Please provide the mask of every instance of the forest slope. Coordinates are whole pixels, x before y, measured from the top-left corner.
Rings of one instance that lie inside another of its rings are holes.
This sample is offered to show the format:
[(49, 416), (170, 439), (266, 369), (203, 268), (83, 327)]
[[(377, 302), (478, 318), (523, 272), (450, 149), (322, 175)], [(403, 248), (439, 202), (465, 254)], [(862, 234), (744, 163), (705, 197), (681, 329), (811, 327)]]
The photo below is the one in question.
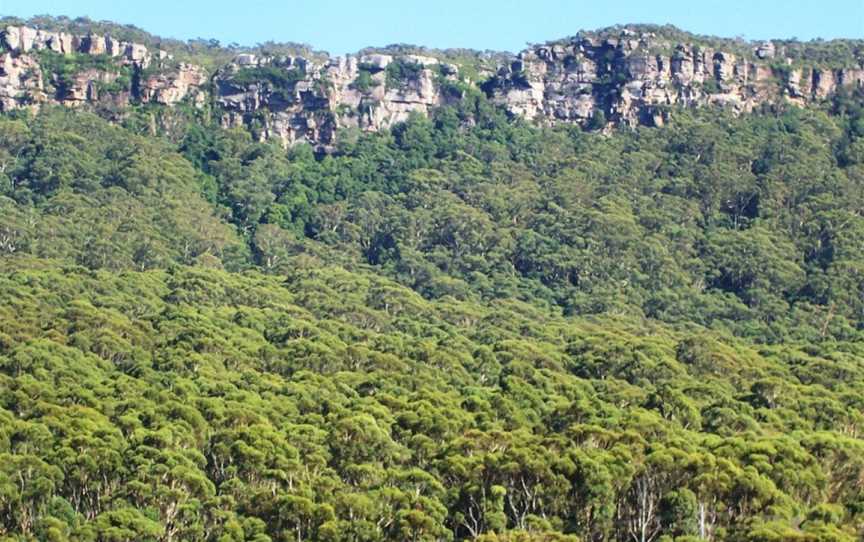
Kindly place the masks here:
[(346, 133), (329, 155), (254, 140), (245, 129), (226, 130), (205, 111), (139, 107), (112, 124), (90, 112), (53, 107), (4, 114), (0, 121), (0, 534), (4, 540), (157, 541), (621, 541), (855, 541), (864, 534), (864, 216), (864, 102), (860, 93), (840, 93), (817, 109), (780, 105), (739, 117), (715, 111), (680, 111), (667, 127), (587, 133), (574, 126), (538, 127), (512, 117), (479, 92), (375, 134)]

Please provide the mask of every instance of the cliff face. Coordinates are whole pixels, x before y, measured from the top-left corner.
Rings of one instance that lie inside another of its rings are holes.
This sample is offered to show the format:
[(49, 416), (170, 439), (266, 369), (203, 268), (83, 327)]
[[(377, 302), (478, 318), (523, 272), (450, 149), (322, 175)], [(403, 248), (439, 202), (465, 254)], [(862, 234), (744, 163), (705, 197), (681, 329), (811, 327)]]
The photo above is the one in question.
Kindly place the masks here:
[(441, 80), (456, 77), (457, 71), (454, 66), (443, 64), (434, 58), (411, 55), (397, 56), (378, 54), (332, 58), (322, 63), (298, 57), (258, 58), (253, 55), (240, 55), (229, 65), (217, 72), (213, 79), (213, 97), (222, 114), (221, 123), (227, 127), (256, 125), (260, 138), (278, 137), (289, 144), (299, 141), (307, 141), (325, 146), (333, 145), (337, 128), (353, 127), (366, 131), (376, 131), (407, 119), (412, 112), (424, 114), (454, 98), (442, 90)]
[[(456, 80), (470, 86), (478, 84), (461, 76), (458, 66), (430, 56), (375, 54), (320, 58), (242, 54), (212, 73), (199, 66), (177, 61), (164, 51), (95, 34), (79, 35), (39, 30), (22, 26), (8, 26), (0, 32), (0, 111), (54, 104), (84, 106), (110, 103), (116, 108), (135, 103), (154, 103), (169, 106), (185, 103), (198, 108), (210, 103), (224, 127), (247, 127), (262, 139), (277, 138), (289, 145), (303, 140), (323, 149), (333, 146), (338, 129), (351, 127), (366, 131), (381, 130), (407, 118), (413, 112), (426, 115), (434, 108), (461, 98)], [(741, 114), (762, 104), (785, 100), (801, 106), (819, 101), (845, 87), (864, 86), (862, 59), (834, 69), (792, 63), (773, 42), (752, 45), (744, 54), (670, 41), (653, 33), (622, 30), (611, 36), (586, 36), (534, 46), (496, 68), (479, 88), (511, 113), (539, 123), (578, 123), (601, 127), (604, 122), (617, 125), (663, 124), (671, 106), (720, 106)]]
[[(108, 36), (94, 35), (72, 35), (67, 33), (42, 31), (22, 26), (8, 26), (0, 32), (0, 110), (5, 111), (24, 107), (35, 108), (47, 103), (56, 103), (69, 106), (82, 105), (108, 99), (122, 105), (139, 96), (141, 101), (173, 105), (193, 94), (200, 103), (207, 78), (202, 68), (185, 64), (172, 65), (171, 56), (163, 51), (150, 52), (144, 45), (116, 40)], [(52, 56), (66, 66), (78, 67), (73, 74), (54, 72), (45, 64)], [(153, 73), (147, 75), (149, 68), (154, 68)], [(90, 62), (75, 62), (83, 58)]]
[[(721, 106), (739, 113), (750, 111), (761, 104), (783, 99), (802, 105), (826, 98), (841, 87), (864, 86), (864, 70), (860, 65), (837, 69), (792, 67), (786, 58), (777, 58), (774, 43), (768, 42), (754, 46), (753, 60), (737, 57), (733, 53), (681, 43), (674, 44), (664, 43), (652, 34), (637, 34), (624, 30), (619, 37), (601, 39), (584, 38), (540, 46), (524, 51), (508, 66), (502, 67), (486, 88), (495, 100), (513, 113), (528, 118), (548, 122), (585, 122), (601, 111), (610, 122), (627, 125), (662, 123), (669, 106)], [(667, 50), (656, 53), (658, 45)]]

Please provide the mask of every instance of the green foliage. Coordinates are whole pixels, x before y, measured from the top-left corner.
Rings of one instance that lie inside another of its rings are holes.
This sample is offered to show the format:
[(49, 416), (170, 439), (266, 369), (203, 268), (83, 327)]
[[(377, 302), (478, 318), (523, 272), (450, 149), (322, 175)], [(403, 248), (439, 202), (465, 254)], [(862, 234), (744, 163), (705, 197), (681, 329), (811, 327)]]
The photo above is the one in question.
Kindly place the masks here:
[(277, 66), (258, 66), (256, 67), (246, 67), (242, 68), (232, 75), (231, 81), (238, 84), (252, 84), (266, 82), (271, 84), (276, 88), (286, 88), (290, 87), (295, 83), (305, 78), (305, 70), (300, 67), (296, 67), (289, 69)]
[(785, 54), (797, 66), (803, 66), (827, 68), (841, 68), (857, 63), (864, 53), (864, 45), (860, 40), (846, 39), (823, 40), (819, 39), (805, 42), (795, 39), (787, 40), (774, 40), (775, 46), (781, 49)]
[(112, 94), (122, 92), (129, 92), (132, 86), (132, 70), (128, 67), (122, 67), (116, 78), (114, 78), (110, 83), (97, 82), (96, 85), (99, 94), (106, 93)]
[(712, 78), (710, 78), (705, 80), (702, 84), (702, 89), (705, 93), (710, 94), (717, 94), (723, 92), (719, 82)]
[(59, 97), (65, 97), (71, 85), (72, 79), (77, 75), (88, 70), (95, 70), (118, 75), (111, 84), (103, 84), (101, 88), (107, 92), (115, 92), (129, 90), (131, 86), (132, 72), (130, 66), (118, 66), (108, 54), (98, 55), (93, 55), (81, 53), (62, 54), (46, 49), (37, 50), (40, 66), (44, 73), (52, 75), (52, 82)]
[(771, 70), (774, 75), (779, 81), (783, 88), (790, 82), (793, 67), (785, 62), (774, 62), (771, 66)]
[(475, 83), (481, 83), (485, 77), (484, 73), (494, 72), (501, 64), (512, 60), (512, 53), (500, 51), (482, 51), (459, 48), (437, 49), (407, 44), (392, 44), (385, 47), (372, 47), (363, 49), (357, 53), (361, 55), (370, 54), (385, 54), (397, 56), (404, 55), (416, 55), (437, 58), (439, 61), (455, 65), (461, 76)]
[[(343, 138), (333, 154), (254, 141), (247, 131), (222, 129), (197, 110), (134, 108), (119, 127), (85, 112), (45, 108), (38, 114), (0, 117), (0, 538), (13, 540), (276, 541), (616, 541), (852, 541), (864, 534), (864, 348), (863, 256), (864, 110), (861, 93), (838, 94), (826, 111), (788, 109), (739, 117), (674, 110), (666, 127), (596, 134), (570, 127), (538, 128), (510, 118), (477, 92), (464, 92), (461, 102), (379, 133)], [(284, 71), (247, 74), (275, 88), (291, 81)]]
[[(690, 44), (698, 49), (722, 50), (733, 54), (737, 57), (749, 60), (757, 60), (755, 50), (761, 42), (744, 40), (740, 38), (725, 38), (691, 33), (669, 24), (628, 24), (613, 26), (596, 30), (584, 30), (577, 33), (576, 39), (590, 37), (599, 40), (607, 38), (618, 39), (625, 30), (637, 34), (648, 33), (654, 36), (650, 43), (649, 54), (673, 55), (676, 46), (683, 43)], [(819, 38), (807, 41), (801, 41), (796, 38), (771, 40), (778, 51), (783, 51), (786, 57), (791, 59), (796, 66), (814, 66), (822, 68), (839, 68), (858, 65), (864, 53), (864, 43), (859, 39), (840, 39), (824, 40)], [(570, 43), (574, 38), (565, 38), (550, 43)]]
[(368, 66), (361, 64), (358, 71), (358, 75), (353, 84), (354, 88), (362, 92), (367, 92), (379, 84), (378, 82), (373, 79), (373, 70)]
[(512, 122), (476, 94), (467, 93), (459, 106), (440, 109), (431, 121), (417, 117), (387, 133), (344, 140), (339, 153), (319, 159), (295, 149), (287, 157), (279, 148), (213, 130), (194, 160), (220, 187), (219, 201), (232, 210), (232, 221), (250, 234), (261, 224), (272, 224), (294, 233), (295, 250), (313, 250), (328, 258), (374, 265), (379, 271), (429, 297), (474, 295), (484, 299), (518, 298), (555, 305), (572, 314), (634, 312), (669, 322), (696, 322), (771, 343), (793, 337), (816, 340), (859, 337), (860, 282), (855, 276), (856, 211), (858, 167), (849, 166), (859, 145), (857, 116), (831, 117), (819, 112), (792, 112), (735, 119), (674, 111), (671, 127), (601, 137), (567, 129), (539, 129)]
[[(306, 255), (287, 255), (284, 275), (242, 274), (192, 267), (121, 273), (88, 270), (49, 260), (5, 258), (0, 276), (0, 530), (6, 535), (141, 540), (280, 540), (288, 532), (291, 539), (438, 540), (626, 540), (641, 529), (676, 537), (761, 540), (830, 532), (839, 540), (853, 539), (862, 518), (855, 510), (864, 464), (862, 385), (861, 346), (837, 342), (824, 348), (801, 344), (756, 350), (743, 341), (699, 327), (684, 332), (643, 318), (567, 318), (512, 300), (487, 304), (446, 298), (432, 302), (375, 273), (310, 263)], [(679, 353), (697, 343), (709, 365)], [(755, 401), (748, 388), (772, 402)], [(768, 380), (782, 386), (768, 392)]]
[(605, 114), (602, 109), (595, 109), (586, 127), (589, 130), (601, 130), (605, 128), (607, 124), (607, 119)]
[(402, 57), (397, 57), (385, 67), (386, 77), (386, 87), (398, 89), (406, 86), (409, 82), (417, 80), (423, 68), (421, 64)]
[(212, 72), (228, 63), (239, 53), (250, 53), (262, 56), (301, 56), (318, 59), (326, 58), (326, 53), (314, 50), (309, 45), (297, 43), (276, 43), (269, 41), (253, 46), (241, 46), (235, 43), (222, 45), (218, 40), (200, 38), (190, 39), (185, 41), (153, 35), (133, 25), (115, 23), (110, 21), (96, 21), (86, 17), (71, 18), (64, 16), (39, 15), (26, 19), (11, 17), (0, 17), (0, 27), (11, 25), (22, 25), (50, 31), (61, 31), (76, 35), (85, 35), (92, 32), (98, 35), (108, 35), (118, 40), (142, 44), (152, 51), (160, 49), (170, 53), (176, 61), (187, 62), (201, 66)]
[(206, 188), (206, 177), (162, 142), (133, 135), (92, 115), (71, 112), (59, 108), (41, 113), (27, 125), (0, 118), (0, 132), (7, 134), (0, 157), (4, 162), (5, 190), (0, 199), (3, 255), (26, 253), (40, 256), (59, 257), (93, 268), (142, 269), (167, 266), (170, 262), (201, 263), (220, 266), (243, 256), (244, 248), (233, 230), (220, 221), (219, 210), (212, 208), (200, 195)]
[(235, 84), (242, 85), (262, 84), (267, 86), (272, 93), (278, 95), (285, 101), (289, 102), (293, 100), (293, 91), (297, 82), (302, 80), (307, 76), (303, 65), (288, 68), (281, 66), (267, 66), (245, 67), (240, 69), (230, 77), (230, 81)]

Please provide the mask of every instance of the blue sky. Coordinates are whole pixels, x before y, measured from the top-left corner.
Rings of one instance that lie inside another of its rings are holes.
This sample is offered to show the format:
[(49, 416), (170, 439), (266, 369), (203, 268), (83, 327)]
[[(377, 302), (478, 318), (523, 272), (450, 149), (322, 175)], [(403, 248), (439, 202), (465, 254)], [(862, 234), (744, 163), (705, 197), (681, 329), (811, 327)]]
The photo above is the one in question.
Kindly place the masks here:
[(752, 39), (797, 37), (801, 39), (846, 37), (864, 39), (864, 0), (544, 0), (236, 0), (226, 1), (172, 0), (150, 0), (143, 2), (108, 0), (0, 0), (0, 14), (26, 17), (38, 14), (81, 16), (133, 24), (157, 35), (185, 39), (198, 37), (215, 38), (226, 44), (233, 42), (249, 45), (268, 40), (301, 42), (338, 54), (352, 52), (365, 46), (407, 43), (437, 47), (457, 47), (517, 51), (528, 42), (539, 42), (575, 34), (580, 29), (589, 29), (629, 22), (671, 23), (693, 32), (731, 37), (740, 36)]

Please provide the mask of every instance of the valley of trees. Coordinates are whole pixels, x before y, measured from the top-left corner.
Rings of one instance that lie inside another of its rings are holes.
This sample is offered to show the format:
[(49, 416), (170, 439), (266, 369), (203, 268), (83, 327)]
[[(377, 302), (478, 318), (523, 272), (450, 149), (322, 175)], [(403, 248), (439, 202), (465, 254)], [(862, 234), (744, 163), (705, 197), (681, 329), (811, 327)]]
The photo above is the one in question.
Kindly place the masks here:
[(332, 156), (257, 141), (254, 133), (219, 129), (210, 110), (134, 108), (113, 125), (92, 113), (58, 108), (0, 118), (0, 541), (345, 542), (478, 540), (482, 542), (855, 542), (864, 530), (864, 96), (839, 95), (820, 110), (777, 107), (735, 119), (718, 111), (674, 111), (668, 127), (599, 134), (572, 127), (540, 128), (510, 118), (471, 92), (461, 103), (378, 134), (345, 133)]

